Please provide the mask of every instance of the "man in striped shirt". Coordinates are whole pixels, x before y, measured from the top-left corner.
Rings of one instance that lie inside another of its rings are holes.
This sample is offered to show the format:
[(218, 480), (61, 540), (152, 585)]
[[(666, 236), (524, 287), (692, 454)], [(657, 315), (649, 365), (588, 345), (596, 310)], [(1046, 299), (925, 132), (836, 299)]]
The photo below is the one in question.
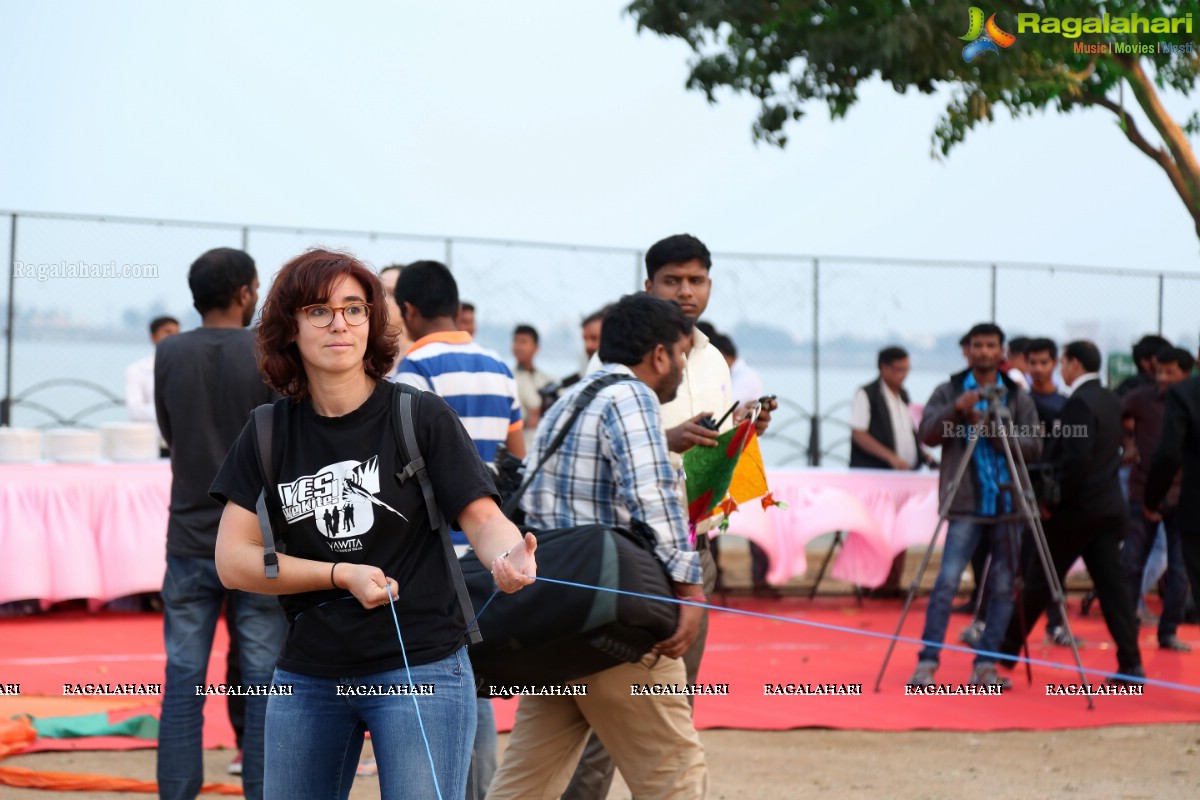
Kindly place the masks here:
[(525, 453), (521, 409), (514, 375), (499, 355), (476, 344), (469, 333), (457, 329), (455, 321), (459, 306), (457, 283), (447, 267), (436, 261), (419, 261), (405, 267), (397, 279), (394, 293), (405, 328), (415, 341), (398, 365), (395, 380), (440, 395), (456, 411), (485, 463), (493, 463), (499, 445), (504, 444), (513, 455), (522, 459)]
[[(396, 281), (394, 295), (405, 329), (414, 342), (399, 362), (394, 380), (440, 395), (456, 412), (485, 463), (492, 464), (501, 443), (517, 458), (525, 457), (522, 415), (515, 379), (507, 366), (497, 354), (475, 344), (469, 332), (457, 330), (456, 319), (460, 306), (457, 284), (448, 267), (436, 261), (419, 261), (404, 267)], [(466, 791), (467, 800), (483, 799), (496, 768), (497, 740), (494, 713), (489, 699), (477, 699), (477, 727)], [(465, 535), (452, 529), (451, 538), (458, 545), (467, 545)]]

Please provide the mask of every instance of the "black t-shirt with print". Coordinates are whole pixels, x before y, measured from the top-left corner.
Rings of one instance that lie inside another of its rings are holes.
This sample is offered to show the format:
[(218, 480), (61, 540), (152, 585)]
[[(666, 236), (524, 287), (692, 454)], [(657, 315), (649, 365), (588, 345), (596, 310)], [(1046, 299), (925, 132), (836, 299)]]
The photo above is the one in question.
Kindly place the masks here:
[[(392, 425), (392, 395), (399, 388), (381, 381), (367, 401), (353, 412), (336, 418), (318, 416), (307, 399), (297, 404), (286, 399), (276, 402), (274, 439), (277, 482), (276, 495), (287, 529), (274, 534), (287, 555), (327, 562), (368, 563), (379, 567), (399, 584), (396, 610), (410, 665), (432, 663), (462, 647), (466, 627), (438, 531), (431, 528), (419, 483), (415, 478), (400, 485), (395, 476), (403, 465)], [(367, 675), (404, 666), (390, 607), (367, 610), (344, 589), (280, 596), (290, 626), (278, 666), (292, 672), (327, 677)], [(451, 522), (473, 500), (495, 495), (494, 481), (455, 412), (439, 396), (425, 391), (416, 401), (415, 434), (442, 513)], [(211, 487), (212, 497), (253, 511), (262, 485), (251, 423), (243, 430)]]

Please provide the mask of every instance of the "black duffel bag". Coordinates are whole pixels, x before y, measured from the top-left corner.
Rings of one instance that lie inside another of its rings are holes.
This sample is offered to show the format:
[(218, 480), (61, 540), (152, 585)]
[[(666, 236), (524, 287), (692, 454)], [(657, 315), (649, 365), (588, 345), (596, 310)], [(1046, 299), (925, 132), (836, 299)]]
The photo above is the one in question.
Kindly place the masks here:
[[(625, 663), (637, 662), (657, 643), (672, 636), (677, 626), (678, 610), (674, 603), (539, 581), (517, 593), (497, 595), (477, 619), (483, 641), (470, 645), (469, 652), (481, 696), (492, 694), (488, 688), (517, 685), (557, 685)], [(652, 534), (642, 526), (639, 532), (597, 525), (536, 531), (538, 574), (561, 580), (672, 599), (670, 579), (654, 553)], [(459, 561), (474, 607), (480, 610), (496, 590), (491, 573), (471, 552)]]
[[(677, 626), (678, 609), (675, 603), (539, 581), (512, 595), (499, 594), (477, 619), (483, 640), (468, 648), (481, 696), (489, 696), (489, 686), (559, 684), (642, 658), (657, 643), (672, 636)], [(533, 530), (537, 540), (538, 575), (558, 580), (673, 599), (671, 581), (654, 552), (655, 532), (635, 519), (629, 529), (594, 524), (561, 529)], [(518, 506), (521, 498), (552, 455), (556, 453), (588, 404), (606, 387), (631, 377), (610, 373), (592, 380), (576, 397), (566, 421), (542, 453), (535, 468), (513, 489), (520, 472), (510, 467), (506, 490), (502, 492), (504, 513), (520, 525), (524, 521)], [(482, 609), (496, 589), (491, 574), (471, 551), (459, 560), (474, 609)]]

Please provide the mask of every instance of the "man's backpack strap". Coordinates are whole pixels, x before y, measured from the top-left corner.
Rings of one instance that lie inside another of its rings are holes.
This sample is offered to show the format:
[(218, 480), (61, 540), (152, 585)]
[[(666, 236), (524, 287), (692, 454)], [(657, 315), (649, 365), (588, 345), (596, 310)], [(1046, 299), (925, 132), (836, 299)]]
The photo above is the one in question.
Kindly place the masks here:
[(569, 417), (539, 458), (537, 466), (525, 479), (521, 485), (506, 501), (502, 509), (503, 513), (510, 518), (517, 509), (519, 502), (537, 475), (542, 469), (550, 457), (559, 449), (585, 409), (602, 389), (622, 381), (633, 380), (633, 376), (617, 373), (611, 373), (592, 380), (577, 396), (572, 406)]
[(275, 480), (273, 456), (273, 433), (274, 405), (264, 404), (254, 409), (251, 413), (254, 425), (256, 448), (260, 472), (264, 481), (264, 489), (260, 493), (256, 501), (256, 512), (262, 537), (264, 553), (263, 557), (265, 574), (268, 579), (278, 579), (278, 561), (271, 519), (266, 499), (266, 492), (275, 490)]
[(450, 572), (466, 622), (471, 623), (467, 633), (471, 645), (482, 641), (472, 604), (450, 536), (448, 522), (440, 512), (424, 459), (419, 448), (415, 431), (415, 408), (421, 392), (414, 387), (397, 383), (393, 398), (393, 425), (402, 458), (406, 463), (396, 475), (397, 480), (403, 485), (406, 481), (415, 477), (423, 493), (430, 525), (438, 530)]

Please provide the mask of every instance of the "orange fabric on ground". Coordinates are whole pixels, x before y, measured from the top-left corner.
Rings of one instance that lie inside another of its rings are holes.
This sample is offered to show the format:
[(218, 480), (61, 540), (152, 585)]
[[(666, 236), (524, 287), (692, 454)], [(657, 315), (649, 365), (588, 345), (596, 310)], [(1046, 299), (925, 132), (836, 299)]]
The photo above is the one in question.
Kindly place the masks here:
[[(100, 775), (57, 772), (41, 772), (19, 767), (0, 767), (0, 784), (23, 788), (31, 788), (62, 791), (89, 791), (157, 793), (157, 783)], [(207, 784), (201, 787), (201, 794), (243, 795), (242, 787), (225, 784)]]

